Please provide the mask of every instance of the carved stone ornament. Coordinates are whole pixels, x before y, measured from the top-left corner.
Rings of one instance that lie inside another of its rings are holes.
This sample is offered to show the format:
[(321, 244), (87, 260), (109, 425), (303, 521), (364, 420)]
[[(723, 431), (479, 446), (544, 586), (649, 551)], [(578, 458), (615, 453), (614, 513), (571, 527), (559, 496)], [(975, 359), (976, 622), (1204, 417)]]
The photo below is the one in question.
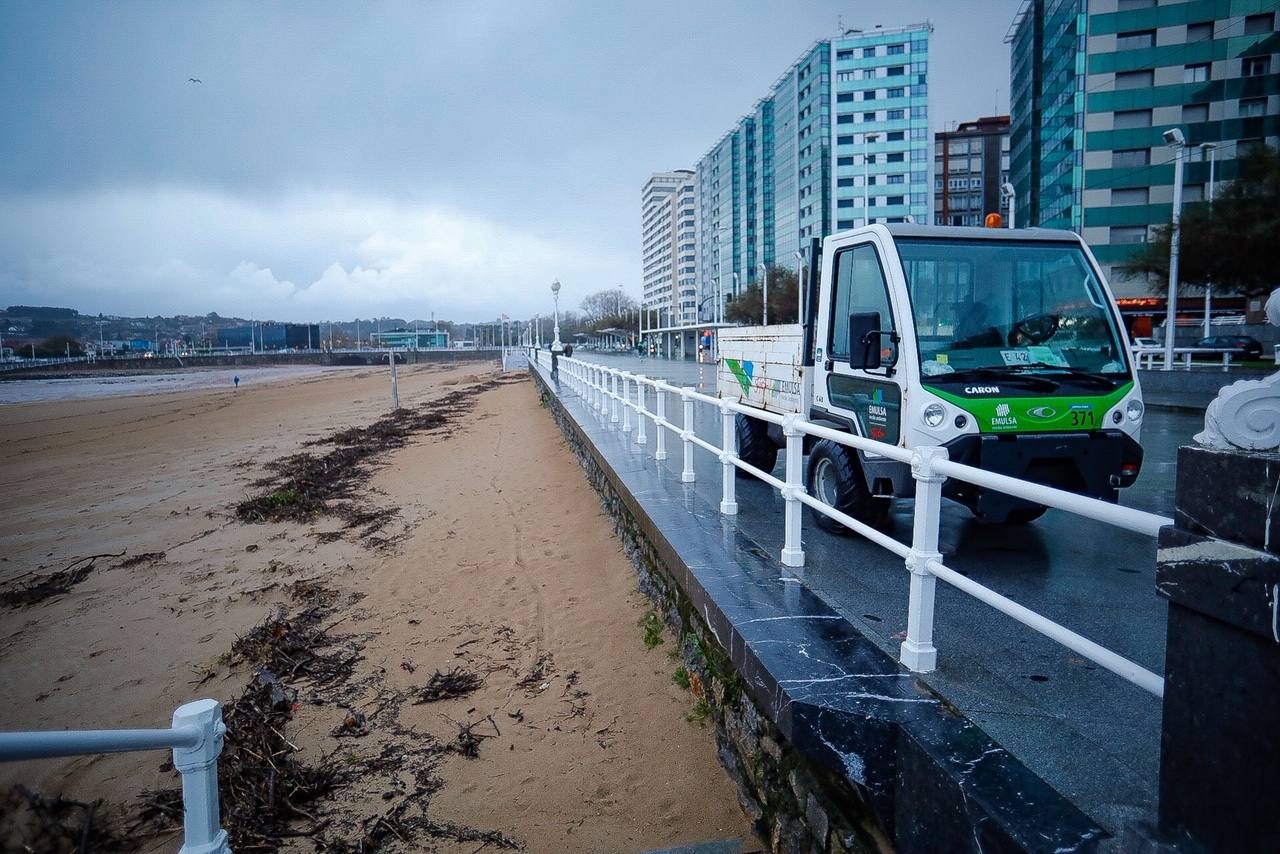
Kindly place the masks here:
[[(1206, 410), (1205, 429), (1194, 437), (1196, 442), (1211, 448), (1268, 451), (1280, 448), (1280, 372), (1261, 380), (1241, 380), (1222, 388)], [(1276, 289), (1269, 298), (1266, 307), (1267, 320), (1273, 325), (1280, 326), (1280, 289)]]

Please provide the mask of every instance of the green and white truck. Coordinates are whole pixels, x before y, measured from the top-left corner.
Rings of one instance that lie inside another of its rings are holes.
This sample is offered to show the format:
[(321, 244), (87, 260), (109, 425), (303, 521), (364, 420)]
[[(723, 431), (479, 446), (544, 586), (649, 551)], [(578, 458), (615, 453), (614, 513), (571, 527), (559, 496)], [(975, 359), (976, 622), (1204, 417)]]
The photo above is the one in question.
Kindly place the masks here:
[[(800, 413), (812, 422), (901, 447), (942, 446), (954, 461), (1113, 502), (1137, 478), (1142, 462), (1140, 431), (1145, 408), (1116, 302), (1090, 251), (1077, 235), (1069, 231), (877, 224), (812, 241), (799, 324), (728, 328), (719, 333), (717, 388), (719, 396), (778, 413)], [(875, 522), (886, 513), (893, 498), (913, 495), (914, 483), (907, 465), (825, 440), (806, 440), (807, 488), (814, 496), (863, 521)], [(1044, 513), (1043, 506), (950, 479), (943, 492), (986, 522), (1026, 523)], [(737, 442), (742, 459), (768, 472), (785, 441), (779, 428), (760, 419), (737, 416)], [(815, 515), (824, 527), (837, 526), (824, 516)]]

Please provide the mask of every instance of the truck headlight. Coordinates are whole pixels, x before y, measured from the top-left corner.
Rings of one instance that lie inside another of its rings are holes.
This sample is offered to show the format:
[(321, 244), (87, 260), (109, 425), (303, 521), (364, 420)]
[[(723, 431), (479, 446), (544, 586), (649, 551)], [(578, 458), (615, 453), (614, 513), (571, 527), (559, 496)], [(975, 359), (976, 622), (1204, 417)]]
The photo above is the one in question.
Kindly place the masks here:
[(922, 413), (922, 418), (925, 424), (931, 428), (937, 428), (945, 421), (946, 415), (946, 411), (942, 404), (934, 402), (925, 407)]
[(1126, 408), (1126, 414), (1131, 422), (1138, 422), (1142, 419), (1144, 412), (1144, 406), (1141, 400), (1134, 398), (1129, 401)]

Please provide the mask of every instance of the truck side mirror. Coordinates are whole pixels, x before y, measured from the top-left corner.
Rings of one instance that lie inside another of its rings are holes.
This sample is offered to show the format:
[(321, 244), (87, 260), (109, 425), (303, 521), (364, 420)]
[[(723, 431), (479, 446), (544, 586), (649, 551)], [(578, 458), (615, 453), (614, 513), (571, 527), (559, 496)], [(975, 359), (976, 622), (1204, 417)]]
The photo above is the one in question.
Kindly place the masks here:
[(849, 315), (849, 336), (848, 347), (850, 368), (871, 370), (881, 368), (881, 329), (879, 312), (873, 311), (854, 312)]

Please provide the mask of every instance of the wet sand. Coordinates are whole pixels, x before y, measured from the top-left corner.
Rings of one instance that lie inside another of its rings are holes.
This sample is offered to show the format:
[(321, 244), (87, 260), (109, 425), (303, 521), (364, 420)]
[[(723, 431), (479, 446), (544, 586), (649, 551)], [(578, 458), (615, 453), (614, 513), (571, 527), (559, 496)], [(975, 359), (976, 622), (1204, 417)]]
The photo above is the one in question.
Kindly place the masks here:
[[(443, 753), (429, 812), (434, 820), (501, 832), (535, 851), (634, 851), (750, 835), (729, 778), (716, 762), (712, 733), (685, 718), (693, 699), (672, 682), (671, 640), (649, 651), (638, 623), (648, 608), (607, 518), (527, 380), (483, 391), (462, 425), (420, 437), (386, 456), (365, 490), (369, 503), (400, 510), (387, 532), (396, 542), (381, 549), (339, 532), (340, 522), (244, 524), (228, 510), (264, 472), (263, 465), (339, 429), (372, 423), (389, 407), (386, 370), (357, 369), (228, 389), (0, 407), (0, 470), (8, 487), (0, 500), (0, 585), (56, 571), (87, 555), (109, 554), (72, 590), (34, 605), (0, 609), (0, 728), (162, 727), (177, 704), (207, 695), (227, 702), (242, 693), (254, 670), (226, 655), (237, 638), (262, 621), (295, 581), (310, 580), (359, 599), (338, 618), (364, 647), (353, 678), (373, 722), (385, 699), (418, 689), (434, 671), (462, 667), (483, 677), (479, 689), (465, 697), (420, 705), (391, 703), (402, 738), (450, 740), (459, 722), (485, 721), (477, 758)], [(143, 790), (174, 785), (164, 752), (0, 765), (0, 786), (20, 782), (47, 793), (127, 803)], [(312, 760), (358, 757), (386, 741), (377, 730), (367, 739), (335, 739), (330, 733), (346, 712), (326, 702), (297, 709), (287, 736)], [(469, 385), (479, 367), (410, 366), (400, 370), (401, 403), (411, 407)], [(370, 779), (350, 785), (319, 806), (337, 827), (354, 826), (383, 810), (387, 795)], [(429, 840), (438, 851), (475, 851), (477, 844)], [(428, 842), (393, 840), (386, 850), (417, 850)], [(172, 835), (147, 849), (172, 850)], [(128, 556), (159, 555), (128, 566)]]

